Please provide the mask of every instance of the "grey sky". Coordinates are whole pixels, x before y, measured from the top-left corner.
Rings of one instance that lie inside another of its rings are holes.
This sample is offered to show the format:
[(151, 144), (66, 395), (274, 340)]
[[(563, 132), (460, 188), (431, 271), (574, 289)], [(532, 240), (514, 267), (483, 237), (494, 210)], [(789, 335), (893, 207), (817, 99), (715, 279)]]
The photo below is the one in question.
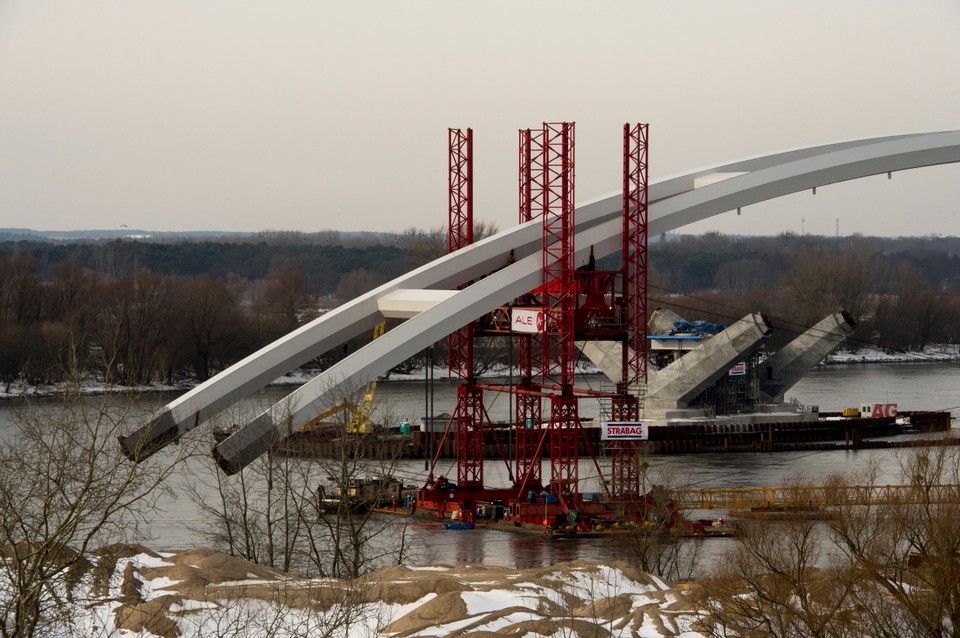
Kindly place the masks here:
[[(581, 201), (619, 189), (622, 123), (644, 121), (651, 123), (650, 167), (654, 178), (742, 156), (842, 139), (915, 131), (960, 129), (960, 1), (844, 0), (695, 2), (327, 2), (300, 0), (84, 0), (0, 0), (0, 225), (45, 229), (140, 228), (159, 230), (388, 230), (438, 226), (446, 221), (446, 129), (451, 126), (475, 129), (476, 216), (506, 227), (516, 222), (516, 130), (549, 121), (577, 121), (577, 199)], [(947, 166), (837, 185), (759, 205), (684, 228), (684, 232), (775, 233), (785, 230), (833, 235), (838, 217), (842, 234), (960, 235), (960, 166)]]

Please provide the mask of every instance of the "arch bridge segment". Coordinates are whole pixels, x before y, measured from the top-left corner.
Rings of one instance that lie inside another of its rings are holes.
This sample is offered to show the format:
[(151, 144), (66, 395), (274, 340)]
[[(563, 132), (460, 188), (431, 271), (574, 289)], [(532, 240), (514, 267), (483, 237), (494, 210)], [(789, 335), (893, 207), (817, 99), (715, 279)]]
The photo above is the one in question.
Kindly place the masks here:
[[(463, 325), (539, 285), (541, 228), (536, 220), (499, 233), (412, 271), (334, 310), (256, 352), (165, 406), (148, 424), (120, 440), (125, 453), (134, 460), (145, 458), (228, 406), (263, 387), (292, 369), (360, 334), (370, 331), (379, 319), (378, 299), (402, 289), (453, 289), (470, 280), (478, 282), (442, 300), (324, 372), (263, 413), (215, 448), (215, 456), (226, 472), (238, 471), (292, 430), (296, 430), (321, 412), (328, 398), (356, 388)], [(649, 195), (649, 232), (656, 235), (740, 207), (828, 184), (907, 169), (960, 162), (960, 130), (862, 139), (786, 151), (719, 164), (652, 182)], [(585, 203), (577, 208), (577, 265), (585, 263), (591, 246), (597, 259), (620, 250), (620, 193)], [(697, 189), (697, 181), (723, 172), (733, 176)]]

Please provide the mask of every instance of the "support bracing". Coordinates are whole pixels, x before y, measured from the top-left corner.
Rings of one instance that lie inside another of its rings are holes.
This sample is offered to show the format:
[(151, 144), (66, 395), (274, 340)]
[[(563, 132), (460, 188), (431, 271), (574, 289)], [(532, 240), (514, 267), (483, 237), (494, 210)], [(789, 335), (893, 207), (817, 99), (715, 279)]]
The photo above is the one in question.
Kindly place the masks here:
[(643, 471), (642, 462), (642, 441), (623, 440), (625, 441), (615, 441), (610, 450), (611, 458), (611, 493), (615, 501), (622, 503), (636, 502), (640, 497)]
[(543, 201), (544, 193), (543, 171), (544, 153), (544, 129), (520, 129), (519, 134), (519, 223), (525, 223), (541, 215), (544, 207)]
[(449, 191), (449, 220), (448, 253), (473, 244), (473, 214), (472, 128), (465, 129), (448, 129), (449, 164), (448, 179)]
[[(472, 489), (483, 488), (483, 437), (486, 420), (482, 391), (475, 383), (473, 361), (473, 349), (475, 334), (475, 324), (470, 322), (448, 336), (449, 366), (450, 375), (465, 379), (466, 383), (458, 388), (458, 398), (454, 416), (457, 466), (457, 485), (462, 488)], [(449, 166), (448, 176), (449, 196), (449, 217), (448, 252), (453, 252), (473, 244), (473, 186), (472, 129), (448, 129)]]

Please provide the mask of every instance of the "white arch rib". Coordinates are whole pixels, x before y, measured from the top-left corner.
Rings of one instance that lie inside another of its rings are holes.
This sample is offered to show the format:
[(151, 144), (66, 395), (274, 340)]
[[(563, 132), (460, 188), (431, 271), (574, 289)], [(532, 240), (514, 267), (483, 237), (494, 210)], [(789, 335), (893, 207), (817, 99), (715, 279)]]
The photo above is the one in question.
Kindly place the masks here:
[[(452, 289), (469, 280), (480, 281), (431, 307), (314, 378), (215, 448), (214, 455), (226, 472), (238, 471), (288, 432), (307, 423), (323, 409), (324, 397), (358, 387), (456, 329), (540, 284), (541, 226), (537, 220), (504, 231), (415, 270), (323, 316), (258, 351), (165, 406), (150, 423), (121, 440), (126, 454), (135, 459), (146, 457), (237, 400), (269, 384), (274, 379), (355, 336), (370, 331), (379, 318), (377, 300), (400, 289)], [(901, 170), (960, 162), (960, 130), (862, 139), (791, 150), (719, 164), (652, 182), (649, 197), (649, 233), (658, 234), (741, 207), (823, 185)], [(598, 259), (620, 249), (620, 194), (594, 200), (577, 208), (577, 263), (584, 263), (591, 248)], [(720, 173), (737, 175), (696, 189), (695, 181)]]

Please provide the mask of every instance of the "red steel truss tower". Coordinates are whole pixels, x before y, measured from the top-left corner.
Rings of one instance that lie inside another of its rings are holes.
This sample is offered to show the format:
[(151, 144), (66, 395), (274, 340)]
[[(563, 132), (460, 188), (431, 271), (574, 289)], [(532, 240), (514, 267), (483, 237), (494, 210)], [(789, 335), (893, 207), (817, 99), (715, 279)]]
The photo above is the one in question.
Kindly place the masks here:
[[(519, 381), (516, 388), (514, 421), (515, 437), (515, 475), (517, 484), (539, 490), (542, 486), (540, 450), (542, 431), (542, 406), (540, 392), (533, 382), (533, 370), (535, 366), (534, 359), (540, 360), (541, 344), (535, 341), (533, 335), (520, 333), (515, 338)], [(543, 209), (543, 130), (521, 129), (519, 133), (519, 222), (524, 223), (541, 214)], [(534, 303), (528, 295), (524, 302)]]
[[(461, 129), (448, 129), (448, 142), (449, 158), (448, 167), (449, 207), (448, 254), (473, 243), (473, 176), (472, 153), (472, 128), (465, 131)], [(473, 377), (472, 363), (473, 329), (472, 323), (448, 336), (449, 366), (450, 375), (469, 380)]]
[[(458, 399), (454, 415), (457, 468), (457, 485), (463, 488), (480, 488), (483, 484), (483, 429), (487, 418), (483, 403), (482, 391), (475, 383), (473, 364), (473, 345), (475, 328), (472, 322), (448, 337), (449, 363), (450, 375), (462, 378), (467, 382), (458, 388)], [(473, 240), (473, 193), (472, 129), (460, 129), (448, 129), (449, 162), (448, 181), (449, 191), (449, 218), (448, 251), (452, 252), (471, 244)]]
[[(648, 185), (648, 124), (625, 125), (623, 135), (623, 191), (622, 196), (623, 226), (622, 239), (623, 303), (626, 334), (622, 350), (622, 373), (617, 395), (612, 402), (611, 418), (615, 421), (636, 421), (640, 418), (638, 393), (646, 386), (648, 353), (647, 330), (647, 311)], [(615, 441), (611, 448), (611, 491), (613, 496), (624, 499), (639, 495), (641, 487), (641, 474), (638, 441)]]
[(544, 123), (543, 134), (543, 278), (542, 295), (545, 329), (542, 335), (543, 362), (542, 373), (544, 387), (560, 391), (551, 397), (551, 413), (549, 425), (549, 437), (551, 468), (551, 487), (566, 505), (578, 491), (578, 447), (580, 434), (577, 397), (573, 393), (575, 357), (575, 329), (577, 296), (575, 276), (574, 177), (575, 140), (573, 123)]

